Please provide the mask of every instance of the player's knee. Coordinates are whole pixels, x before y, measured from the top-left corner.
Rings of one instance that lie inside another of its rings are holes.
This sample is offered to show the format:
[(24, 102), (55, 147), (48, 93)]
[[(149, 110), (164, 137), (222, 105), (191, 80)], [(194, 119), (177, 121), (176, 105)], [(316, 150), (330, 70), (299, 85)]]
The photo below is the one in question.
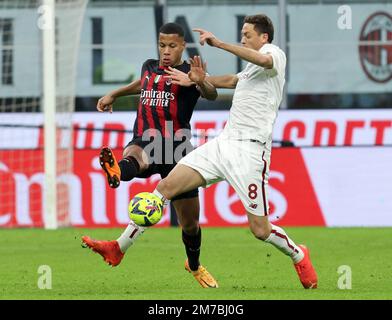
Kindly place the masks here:
[(157, 186), (157, 190), (167, 199), (170, 200), (175, 196), (175, 192), (173, 184), (171, 183), (169, 179), (165, 178), (159, 182)]
[(142, 161), (138, 159), (138, 162), (140, 167), (139, 172), (143, 172), (148, 169), (149, 165), (149, 164)]
[(250, 227), (251, 231), (256, 238), (260, 240), (265, 241), (270, 235), (271, 231), (267, 228), (266, 228), (259, 226), (253, 226), (251, 225)]
[(142, 149), (139, 148), (141, 147), (134, 146), (130, 146), (126, 148), (123, 153), (123, 158), (130, 157), (134, 158), (137, 162), (139, 166), (139, 172), (142, 172), (148, 169), (149, 166), (148, 161), (144, 156)]
[(199, 227), (198, 221), (185, 221), (187, 222), (183, 222), (181, 226), (184, 232), (189, 235), (195, 235), (198, 233)]

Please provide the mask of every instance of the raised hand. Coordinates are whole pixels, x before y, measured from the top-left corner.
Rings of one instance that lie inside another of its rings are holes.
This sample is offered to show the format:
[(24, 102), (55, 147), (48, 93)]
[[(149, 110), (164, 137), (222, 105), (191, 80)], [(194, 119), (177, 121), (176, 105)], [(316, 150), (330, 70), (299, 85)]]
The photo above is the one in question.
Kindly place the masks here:
[(194, 84), (189, 78), (187, 74), (175, 68), (170, 67), (167, 69), (165, 69), (165, 73), (169, 74), (167, 75), (165, 75), (164, 78), (170, 80), (172, 84), (188, 87)]
[(115, 100), (111, 95), (105, 95), (105, 96), (100, 98), (97, 103), (97, 105), (96, 107), (99, 112), (103, 112), (107, 111), (111, 113), (112, 113), (113, 109), (113, 104)]
[(205, 79), (206, 75), (206, 63), (203, 63), (200, 56), (195, 56), (192, 58), (190, 58), (191, 69), (189, 73), (188, 74), (189, 79), (195, 83), (198, 84), (202, 83)]
[(191, 29), (195, 32), (199, 32), (199, 42), (202, 46), (206, 43), (211, 46), (218, 47), (221, 42), (214, 34), (206, 30), (198, 28), (193, 28), (195, 29)]

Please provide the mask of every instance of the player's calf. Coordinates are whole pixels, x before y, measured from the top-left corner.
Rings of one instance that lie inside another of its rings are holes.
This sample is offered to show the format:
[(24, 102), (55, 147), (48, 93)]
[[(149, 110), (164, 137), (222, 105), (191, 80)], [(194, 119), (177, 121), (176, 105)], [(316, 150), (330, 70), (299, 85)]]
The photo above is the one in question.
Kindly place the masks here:
[(252, 233), (257, 239), (264, 241), (269, 237), (271, 233), (272, 227), (268, 219), (268, 217), (264, 216), (257, 216), (253, 214), (249, 213), (248, 214), (249, 226)]

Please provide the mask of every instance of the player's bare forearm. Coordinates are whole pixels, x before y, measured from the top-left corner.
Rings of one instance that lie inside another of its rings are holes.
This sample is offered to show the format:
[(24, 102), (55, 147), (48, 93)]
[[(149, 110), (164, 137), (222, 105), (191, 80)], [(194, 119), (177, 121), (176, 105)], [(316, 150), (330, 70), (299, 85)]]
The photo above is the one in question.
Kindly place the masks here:
[(256, 50), (240, 46), (219, 41), (216, 47), (217, 47), (233, 54), (241, 58), (242, 59), (247, 61), (265, 68), (270, 69), (273, 67), (273, 60), (271, 55), (267, 54), (262, 54)]
[(212, 84), (215, 88), (225, 88), (232, 89), (236, 87), (238, 81), (238, 77), (234, 74), (228, 74), (230, 75), (214, 76), (207, 76), (207, 81)]
[(96, 107), (99, 112), (108, 112), (112, 113), (113, 109), (113, 105), (116, 99), (116, 98), (133, 94), (139, 94), (141, 91), (141, 83), (140, 79), (132, 82), (128, 85), (115, 90), (109, 93), (98, 100), (97, 105)]
[(138, 79), (123, 87), (117, 89), (113, 91), (108, 94), (109, 95), (116, 99), (116, 98), (124, 96), (132, 95), (136, 94), (140, 94), (141, 90), (141, 81), (142, 80)]
[(216, 100), (216, 99), (218, 95), (216, 88), (207, 80), (205, 79), (204, 81), (198, 84), (197, 84), (202, 96), (208, 100)]

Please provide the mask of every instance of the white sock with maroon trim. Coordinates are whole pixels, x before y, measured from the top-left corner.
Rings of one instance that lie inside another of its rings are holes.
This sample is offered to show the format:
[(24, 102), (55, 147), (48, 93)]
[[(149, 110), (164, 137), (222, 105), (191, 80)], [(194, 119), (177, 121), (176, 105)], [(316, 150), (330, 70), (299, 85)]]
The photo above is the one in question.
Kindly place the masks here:
[(169, 202), (156, 188), (153, 192), (153, 194), (157, 196), (163, 203), (164, 208), (168, 203)]
[[(146, 228), (137, 225), (132, 221), (131, 221), (125, 230), (117, 240), (118, 243), (122, 252), (125, 253), (128, 249), (145, 230)], [(168, 202), (162, 194), (156, 189), (152, 192), (162, 200), (164, 207)]]
[(304, 255), (303, 251), (289, 238), (283, 229), (277, 226), (272, 225), (272, 230), (270, 236), (264, 242), (270, 243), (275, 246), (278, 250), (291, 257), (294, 263), (297, 263), (303, 259)]
[(134, 242), (145, 230), (146, 229), (142, 227), (137, 225), (132, 221), (131, 221), (125, 230), (117, 240), (118, 243), (122, 252), (125, 253), (127, 250)]

